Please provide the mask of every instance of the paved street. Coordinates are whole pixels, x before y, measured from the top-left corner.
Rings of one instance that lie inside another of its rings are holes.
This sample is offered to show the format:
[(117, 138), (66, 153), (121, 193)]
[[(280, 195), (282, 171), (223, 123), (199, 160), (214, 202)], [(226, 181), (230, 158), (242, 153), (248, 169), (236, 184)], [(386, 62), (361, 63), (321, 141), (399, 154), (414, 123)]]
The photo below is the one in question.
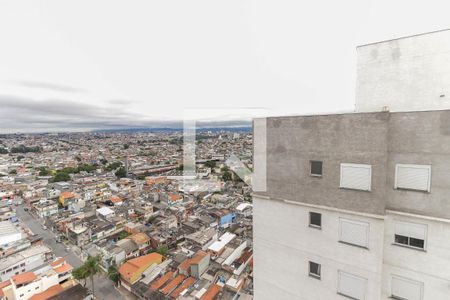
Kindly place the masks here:
[[(50, 229), (44, 230), (40, 220), (28, 212), (24, 211), (22, 204), (16, 207), (17, 217), (24, 223), (25, 223), (32, 232), (43, 237), (44, 243), (50, 247), (57, 257), (63, 257), (75, 268), (80, 266), (83, 262), (71, 251), (66, 251), (66, 246), (62, 243), (56, 242), (56, 236)], [(103, 274), (94, 278), (95, 296), (99, 299), (103, 300), (120, 299), (125, 299), (125, 297), (116, 290), (112, 281), (111, 281)], [(90, 281), (88, 279), (87, 283), (87, 287), (92, 290)]]

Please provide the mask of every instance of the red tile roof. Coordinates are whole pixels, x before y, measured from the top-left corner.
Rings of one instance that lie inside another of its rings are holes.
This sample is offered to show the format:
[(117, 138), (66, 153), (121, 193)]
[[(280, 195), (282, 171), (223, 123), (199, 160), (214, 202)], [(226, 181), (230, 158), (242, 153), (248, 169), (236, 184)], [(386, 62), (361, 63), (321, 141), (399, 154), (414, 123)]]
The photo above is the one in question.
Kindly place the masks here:
[(73, 268), (70, 264), (66, 263), (65, 263), (60, 266), (53, 269), (59, 274), (62, 274), (70, 271), (74, 269)]
[(184, 260), (178, 267), (179, 269), (188, 271), (187, 270), (191, 267), (190, 266), (194, 264), (198, 264), (202, 259), (208, 255), (209, 254), (201, 250), (199, 250), (192, 258)]
[(201, 300), (214, 300), (221, 290), (221, 287), (215, 284), (211, 284), (208, 289), (205, 293), (200, 299)]
[(59, 195), (61, 196), (65, 198), (65, 199), (70, 198), (76, 197), (75, 196), (72, 192), (66, 191), (64, 192), (63, 192)]
[(165, 295), (167, 295), (179, 285), (179, 284), (187, 277), (183, 275), (179, 275), (169, 283), (163, 288), (159, 291)]
[(132, 259), (126, 262), (120, 266), (119, 271), (120, 275), (124, 278), (129, 281), (140, 268), (144, 265), (146, 265), (153, 261), (161, 261), (162, 257), (160, 254), (156, 253), (152, 253)]
[(113, 196), (110, 198), (111, 202), (116, 203), (122, 202), (122, 199), (120, 197), (116, 196)]
[(12, 276), (11, 278), (16, 286), (17, 285), (18, 285), (33, 281), (37, 279), (37, 276), (32, 272), (26, 272), (24, 273)]
[(181, 292), (193, 285), (196, 281), (196, 279), (192, 277), (190, 277), (187, 279), (178, 287), (170, 294), (170, 298), (171, 297), (175, 299), (179, 296)]
[(49, 264), (53, 267), (56, 267), (64, 262), (65, 260), (65, 259), (61, 257), (59, 258), (58, 258)]
[(171, 271), (169, 271), (151, 284), (149, 288), (150, 290), (154, 290), (154, 291), (159, 289), (167, 282), (173, 277), (174, 273)]
[(65, 289), (59, 284), (57, 284), (38, 294), (33, 295), (29, 300), (46, 300), (62, 292)]
[(0, 289), (1, 289), (10, 285), (11, 283), (11, 281), (9, 280), (7, 280), (3, 282), (0, 282)]

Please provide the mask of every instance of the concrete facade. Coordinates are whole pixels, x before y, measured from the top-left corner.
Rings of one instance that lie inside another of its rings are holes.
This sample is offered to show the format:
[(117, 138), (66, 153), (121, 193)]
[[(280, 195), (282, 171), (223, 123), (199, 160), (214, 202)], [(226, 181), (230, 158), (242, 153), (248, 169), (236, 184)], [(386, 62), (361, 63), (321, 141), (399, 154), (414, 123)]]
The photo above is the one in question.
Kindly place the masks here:
[[(385, 187), (387, 152), (387, 139), (389, 120), (389, 113), (370, 113), (368, 114), (354, 114), (269, 118), (267, 124), (267, 195), (273, 198), (281, 198), (289, 200), (346, 209), (354, 209), (368, 213), (377, 214), (383, 214), (385, 207)], [(351, 191), (339, 188), (339, 163), (364, 163), (371, 164), (373, 169), (372, 186), (373, 192)], [(319, 178), (310, 176), (310, 160), (318, 160), (323, 161), (323, 176)]]
[[(335, 115), (268, 118), (267, 126), (267, 191), (254, 195), (254, 225), (255, 299), (346, 299), (338, 293), (338, 271), (349, 273), (367, 280), (365, 299), (390, 299), (394, 292), (391, 286), (393, 276), (419, 282), (424, 286), (420, 300), (445, 300), (450, 296), (450, 206), (450, 133), (450, 110), (443, 111), (358, 113)], [(397, 189), (394, 184), (396, 164), (431, 165), (431, 192)], [(371, 165), (371, 191), (366, 191), (340, 188), (341, 163), (353, 163)], [(394, 235), (395, 221), (426, 225), (427, 230), (424, 250), (396, 245)], [(369, 223), (368, 249), (339, 242), (339, 217)], [(308, 275), (308, 261), (321, 264), (322, 275), (320, 281)], [(309, 228), (309, 212), (321, 213), (322, 219), (322, 229)], [(310, 176), (310, 161), (322, 161), (322, 177)]]
[(356, 96), (356, 111), (363, 112), (381, 111), (385, 105), (391, 112), (435, 110), (450, 109), (450, 30), (442, 30), (435, 32), (364, 45), (357, 48), (357, 73)]
[[(335, 212), (307, 206), (293, 202), (276, 201), (254, 197), (254, 247), (255, 299), (346, 299), (337, 294), (338, 270), (345, 271), (368, 279), (367, 294), (367, 300), (377, 300), (381, 298), (381, 285), (382, 267), (380, 259), (383, 254), (383, 220), (365, 217), (358, 215)], [(370, 222), (369, 250), (338, 242), (338, 219), (343, 216), (352, 219)], [(323, 213), (322, 231), (308, 226), (308, 211)], [(308, 261), (321, 264), (321, 281), (308, 275)]]
[[(387, 170), (387, 208), (417, 214), (450, 219), (450, 201), (448, 195), (450, 195), (450, 152), (450, 110), (439, 111), (396, 113), (390, 113), (388, 145), (389, 151)], [(393, 189), (396, 163), (403, 163), (426, 164), (432, 166), (431, 193), (423, 193), (412, 191), (401, 191)]]

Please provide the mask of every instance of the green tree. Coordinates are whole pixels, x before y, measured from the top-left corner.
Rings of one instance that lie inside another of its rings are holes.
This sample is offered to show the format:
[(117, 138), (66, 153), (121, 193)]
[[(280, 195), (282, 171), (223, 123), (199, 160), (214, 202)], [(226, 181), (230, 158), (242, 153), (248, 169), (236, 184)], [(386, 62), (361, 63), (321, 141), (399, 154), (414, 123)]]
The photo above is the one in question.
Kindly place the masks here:
[(8, 154), (9, 152), (6, 148), (2, 147), (0, 147), (0, 154)]
[(39, 172), (39, 176), (49, 176), (50, 174), (50, 172), (48, 168), (44, 167), (40, 167), (39, 169), (38, 167)]
[(17, 174), (17, 170), (15, 169), (12, 170), (8, 172), (10, 173), (8, 174), (12, 175), (16, 175)]
[(124, 167), (120, 167), (115, 173), (115, 175), (119, 178), (121, 178), (126, 177), (127, 173), (125, 168)]
[(166, 256), (167, 252), (168, 252), (168, 248), (167, 245), (160, 245), (159, 247), (158, 245), (156, 252), (162, 255), (162, 256)]
[(150, 216), (147, 221), (148, 223), (152, 224), (157, 218), (157, 216)]
[(126, 231), (122, 231), (119, 235), (119, 240), (121, 240), (129, 236), (129, 235)]
[(209, 167), (210, 168), (215, 168), (216, 166), (216, 162), (211, 160), (209, 162), (208, 160), (205, 164), (205, 166)]
[(11, 153), (20, 153), (37, 152), (41, 152), (41, 148), (38, 146), (30, 147), (23, 145), (19, 145), (19, 146), (11, 148)]
[(120, 162), (115, 162), (108, 164), (105, 168), (105, 170), (109, 172), (117, 169), (122, 166), (122, 163)]
[(84, 281), (83, 285), (85, 288), (86, 284), (86, 280), (88, 276), (87, 271), (87, 270), (83, 264), (82, 266), (81, 266), (77, 268), (72, 271), (72, 275), (74, 278), (75, 279), (79, 281), (83, 280)]
[(53, 178), (52, 182), (57, 182), (70, 181), (71, 178), (69, 173), (63, 172), (57, 172)]
[(75, 173), (80, 173), (78, 172), (84, 171), (89, 173), (95, 171), (97, 169), (98, 165), (94, 164), (79, 164), (77, 168)]
[(225, 181), (231, 181), (232, 179), (232, 173), (229, 171), (225, 171), (222, 176), (222, 179)]
[(118, 282), (120, 277), (119, 274), (117, 267), (114, 265), (113, 265), (108, 268), (108, 278), (112, 281), (117, 285)]
[(125, 150), (129, 149), (130, 145), (128, 144), (124, 144), (123, 147)]
[(87, 260), (85, 262), (82, 267), (84, 267), (86, 276), (90, 278), (92, 287), (92, 292), (95, 297), (94, 279), (94, 275), (95, 276), (103, 271), (102, 270), (100, 264), (100, 256), (94, 256), (96, 257), (88, 256)]

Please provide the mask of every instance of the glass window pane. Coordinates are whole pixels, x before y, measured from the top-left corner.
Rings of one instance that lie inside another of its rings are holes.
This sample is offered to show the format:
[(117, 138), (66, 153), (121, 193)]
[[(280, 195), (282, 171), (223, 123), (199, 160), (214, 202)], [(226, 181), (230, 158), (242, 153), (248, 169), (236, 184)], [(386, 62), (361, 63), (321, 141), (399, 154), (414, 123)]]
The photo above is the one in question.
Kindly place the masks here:
[(318, 227), (321, 227), (321, 215), (320, 213), (310, 212), (310, 225)]
[(399, 244), (409, 245), (407, 244), (409, 244), (408, 240), (409, 238), (405, 236), (399, 235), (395, 235), (395, 242)]
[(320, 277), (320, 264), (318, 264), (314, 262), (309, 262), (309, 274), (317, 277)]
[(412, 238), (410, 238), (410, 246), (416, 247), (418, 248), (422, 248), (423, 250), (424, 246), (424, 240)]
[(321, 176), (322, 174), (322, 161), (312, 161), (310, 162), (311, 166), (311, 175), (316, 175)]

